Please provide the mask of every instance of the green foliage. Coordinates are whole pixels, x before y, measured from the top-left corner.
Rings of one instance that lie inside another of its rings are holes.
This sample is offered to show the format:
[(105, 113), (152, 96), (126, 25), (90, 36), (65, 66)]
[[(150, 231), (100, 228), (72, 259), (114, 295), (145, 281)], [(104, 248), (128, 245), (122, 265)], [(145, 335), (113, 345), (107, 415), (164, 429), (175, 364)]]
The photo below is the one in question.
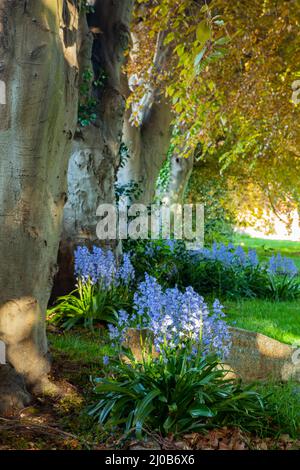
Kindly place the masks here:
[(84, 282), (79, 279), (77, 289), (65, 296), (59, 297), (55, 306), (48, 310), (48, 318), (51, 323), (58, 324), (67, 330), (82, 324), (86, 328), (93, 329), (95, 323), (104, 322), (108, 322), (112, 323), (116, 322), (117, 314), (120, 309), (125, 309), (129, 307), (131, 303), (131, 293), (128, 287), (123, 285), (117, 286), (112, 285), (109, 289), (101, 284), (92, 284), (91, 281)]
[(162, 286), (166, 287), (183, 286), (183, 274), (186, 270), (190, 260), (190, 257), (186, 249), (183, 241), (177, 240), (165, 240), (164, 239), (151, 241), (145, 240), (127, 240), (124, 244), (125, 251), (130, 251), (132, 254), (131, 260), (134, 266), (137, 280), (140, 281), (144, 279), (145, 272), (157, 279)]
[(196, 253), (187, 251), (184, 242), (179, 240), (155, 240), (151, 241), (145, 240), (127, 240), (124, 244), (124, 249), (132, 253), (132, 262), (135, 269), (137, 281), (143, 280), (145, 272), (154, 277), (165, 287), (172, 287), (177, 286), (181, 288), (191, 286), (200, 294), (224, 299), (245, 298), (261, 298), (279, 301), (292, 300), (300, 298), (300, 277), (289, 274), (274, 274), (269, 271), (267, 262), (263, 261), (257, 264), (246, 264), (239, 263), (227, 264), (217, 259), (208, 259)]
[(130, 159), (130, 155), (129, 150), (125, 143), (123, 142), (121, 142), (119, 150), (119, 168), (124, 168), (124, 167), (129, 159)]
[(79, 89), (79, 95), (78, 118), (78, 123), (80, 127), (84, 127), (88, 126), (96, 121), (97, 117), (97, 112), (98, 99), (94, 95), (93, 91), (96, 89), (99, 91), (104, 85), (106, 80), (106, 75), (104, 71), (101, 72), (97, 80), (94, 79), (94, 74), (92, 70), (86, 69), (82, 75), (81, 83)]
[(192, 285), (195, 290), (203, 295), (210, 295), (217, 296), (221, 298), (263, 298), (277, 301), (292, 300), (300, 298), (300, 282), (298, 277), (292, 277), (289, 275), (275, 275), (269, 272), (263, 265), (253, 266), (239, 266), (235, 265), (229, 266), (224, 265), (221, 261), (215, 260), (202, 260), (195, 263), (192, 269), (187, 271), (185, 277), (187, 284)]
[(161, 357), (154, 359), (147, 356), (141, 364), (131, 359), (129, 363), (118, 362), (114, 365), (110, 366), (111, 376), (94, 380), (95, 392), (99, 397), (99, 401), (91, 407), (90, 414), (98, 419), (99, 423), (107, 429), (114, 430), (118, 427), (123, 428), (128, 434), (134, 431), (137, 437), (141, 438), (145, 429), (166, 435), (170, 433), (178, 435), (190, 432), (196, 432), (218, 426), (228, 426), (237, 425), (246, 430), (260, 432), (273, 432), (272, 408), (268, 406), (265, 398), (250, 386), (243, 386), (239, 380), (226, 380), (226, 370), (213, 358), (196, 357), (192, 360), (185, 349), (178, 349), (169, 354), (167, 361)]
[(255, 297), (267, 289), (267, 280), (265, 274), (261, 272), (259, 267), (250, 267), (246, 268), (234, 266), (225, 266), (221, 261), (215, 260), (202, 260), (195, 263), (192, 270), (186, 273), (188, 277), (186, 278), (188, 283), (192, 285), (195, 290), (203, 295), (212, 295), (220, 298)]
[(285, 384), (281, 383), (263, 383), (257, 384), (255, 388), (258, 393), (267, 394), (268, 409), (272, 412), (272, 419), (275, 425), (274, 431), (276, 431), (276, 435), (277, 437), (283, 434), (288, 434), (290, 437), (299, 439), (300, 429), (300, 388), (298, 383), (291, 381)]
[[(297, 176), (299, 172), (298, 137), (299, 107), (292, 103), (292, 85), (297, 73), (299, 61), (299, 1), (270, 0), (266, 2), (254, 1), (246, 9), (244, 3), (239, 1), (227, 2), (214, 0), (213, 4), (223, 17), (230, 40), (226, 47), (227, 51), (226, 55), (202, 73), (203, 88), (199, 98), (200, 107), (198, 115), (202, 122), (200, 140), (204, 148), (203, 155), (220, 160), (224, 177), (232, 180), (238, 195), (238, 202), (231, 198), (232, 202), (242, 213), (244, 208), (253, 214), (265, 208), (274, 208), (279, 212), (289, 206), (294, 209), (299, 202), (299, 180)], [(264, 198), (264, 208), (261, 202)]]
[(251, 237), (249, 235), (236, 233), (233, 240), (234, 245), (240, 245), (249, 249), (255, 249), (257, 253), (262, 260), (266, 260), (272, 255), (278, 253), (292, 259), (299, 271), (300, 271), (300, 245), (299, 241), (283, 240), (261, 238)]
[(166, 160), (164, 162), (158, 176), (156, 183), (156, 190), (161, 194), (167, 192), (169, 184), (170, 179), (171, 167), (171, 160), (174, 149), (174, 145), (171, 145), (168, 151)]
[(294, 300), (300, 298), (300, 283), (299, 278), (295, 277), (291, 277), (287, 275), (280, 275), (278, 276), (270, 274), (268, 276), (267, 291), (265, 297), (275, 301), (288, 300)]
[(134, 181), (135, 180), (130, 180), (129, 182), (123, 185), (115, 184), (115, 193), (117, 204), (121, 198), (124, 197), (128, 198), (129, 202), (132, 203), (137, 199), (139, 198), (143, 191), (142, 186), (142, 180), (138, 182)]
[[(115, 185), (115, 195), (117, 203), (119, 202), (120, 198), (124, 197), (128, 198), (129, 202), (132, 203), (139, 198), (143, 191), (142, 186), (143, 180), (138, 181), (131, 180), (125, 184), (121, 185), (116, 182)], [(124, 168), (127, 162), (131, 157), (130, 153), (128, 148), (124, 142), (122, 142), (119, 149), (119, 168)]]
[(95, 10), (93, 5), (92, 4), (91, 6), (87, 0), (79, 0), (78, 4), (78, 8), (80, 13), (84, 13), (86, 14), (93, 13)]
[(204, 237), (205, 243), (208, 247), (214, 242), (220, 242), (227, 243), (232, 241), (234, 232), (233, 228), (235, 221), (235, 212), (231, 203), (231, 193), (228, 185), (228, 181), (220, 175), (219, 167), (216, 161), (209, 159), (206, 161), (200, 160), (196, 161), (191, 178), (188, 185), (187, 200), (190, 203), (200, 203), (204, 204)]
[(52, 350), (53, 349), (58, 353), (62, 353), (68, 356), (69, 359), (81, 363), (95, 365), (99, 366), (99, 361), (101, 361), (101, 357), (108, 355), (112, 355), (114, 351), (112, 349), (108, 340), (105, 329), (99, 331), (83, 330), (85, 329), (79, 330), (78, 328), (74, 330), (65, 330), (62, 334), (53, 333), (49, 333), (48, 336)]

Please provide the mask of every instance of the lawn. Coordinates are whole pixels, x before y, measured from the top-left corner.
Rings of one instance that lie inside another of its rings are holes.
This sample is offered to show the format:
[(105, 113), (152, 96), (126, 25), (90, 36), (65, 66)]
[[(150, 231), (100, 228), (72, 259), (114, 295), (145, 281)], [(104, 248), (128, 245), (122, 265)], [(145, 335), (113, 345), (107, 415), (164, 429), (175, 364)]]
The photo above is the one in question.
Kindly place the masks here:
[[(274, 302), (260, 299), (246, 300), (241, 300), (234, 301), (226, 301), (225, 305), (228, 318), (230, 324), (239, 327), (259, 332), (278, 340), (288, 344), (292, 344), (296, 341), (300, 341), (300, 300), (280, 302)], [(255, 249), (261, 259), (265, 259), (275, 253), (279, 253), (293, 259), (300, 271), (300, 242), (254, 238), (244, 235), (240, 235), (235, 237), (235, 244), (247, 248)]]
[(58, 334), (49, 334), (49, 341), (52, 348), (59, 353), (65, 353), (69, 359), (86, 363), (95, 363), (100, 364), (104, 355), (112, 355), (113, 352), (108, 342), (108, 338), (105, 332), (107, 330), (96, 330), (92, 332), (83, 329), (81, 330), (77, 330), (75, 334), (71, 332), (62, 332)]
[(277, 240), (257, 238), (252, 237), (245, 235), (236, 235), (234, 241), (234, 245), (240, 245), (244, 248), (256, 249), (257, 253), (261, 259), (265, 259), (273, 255), (273, 254), (280, 253), (285, 256), (293, 259), (295, 263), (300, 271), (300, 242), (295, 241)]
[(300, 301), (280, 302), (274, 302), (258, 299), (250, 300), (226, 301), (225, 305), (229, 323), (233, 326), (235, 326), (264, 334), (285, 343), (290, 344), (300, 340)]

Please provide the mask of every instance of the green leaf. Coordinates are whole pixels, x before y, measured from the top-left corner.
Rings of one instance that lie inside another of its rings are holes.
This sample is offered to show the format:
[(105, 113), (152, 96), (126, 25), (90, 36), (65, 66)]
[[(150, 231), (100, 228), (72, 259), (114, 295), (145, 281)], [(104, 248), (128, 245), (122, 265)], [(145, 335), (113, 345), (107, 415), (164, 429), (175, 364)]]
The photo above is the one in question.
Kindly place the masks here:
[(194, 62), (194, 66), (197, 67), (198, 67), (203, 57), (206, 52), (207, 48), (205, 46), (196, 57)]
[(194, 418), (203, 417), (213, 417), (215, 416), (215, 412), (214, 412), (209, 408), (205, 405), (202, 405), (195, 408), (190, 409), (189, 411), (190, 415)]
[(166, 37), (164, 41), (164, 45), (168, 45), (170, 43), (175, 39), (175, 36), (174, 32), (170, 32)]
[(211, 31), (206, 20), (204, 20), (200, 22), (196, 30), (196, 36), (199, 42), (204, 43), (209, 39), (211, 38)]

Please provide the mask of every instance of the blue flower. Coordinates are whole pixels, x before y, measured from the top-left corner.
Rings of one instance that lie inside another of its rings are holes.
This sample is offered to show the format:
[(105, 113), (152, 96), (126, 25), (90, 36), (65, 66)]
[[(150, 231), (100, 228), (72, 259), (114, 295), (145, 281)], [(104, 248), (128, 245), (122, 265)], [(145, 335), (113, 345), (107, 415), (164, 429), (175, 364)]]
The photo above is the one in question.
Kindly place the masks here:
[(135, 275), (134, 269), (128, 254), (124, 254), (121, 264), (118, 266), (113, 253), (111, 250), (104, 250), (99, 247), (93, 246), (91, 251), (86, 247), (79, 246), (75, 251), (74, 256), (75, 260), (74, 267), (75, 276), (85, 282), (89, 280), (94, 284), (98, 283), (107, 288), (122, 283), (127, 284), (131, 283)]
[(192, 342), (192, 355), (200, 348), (203, 355), (213, 351), (223, 358), (228, 354), (230, 346), (230, 337), (228, 327), (224, 319), (223, 306), (216, 299), (211, 313), (203, 298), (194, 291), (192, 287), (188, 287), (183, 293), (177, 288), (163, 290), (156, 279), (146, 274), (144, 282), (140, 283), (134, 296), (133, 313), (132, 317), (123, 311), (119, 312), (119, 318), (117, 327), (109, 326), (110, 334), (112, 340), (124, 341), (127, 328), (142, 326), (150, 329), (153, 333), (155, 346), (158, 352), (164, 354), (166, 347), (170, 350)]
[(259, 261), (255, 250), (250, 250), (247, 254), (241, 246), (234, 248), (233, 244), (228, 244), (228, 246), (221, 244), (214, 243), (211, 250), (207, 248), (204, 248), (199, 251), (198, 256), (203, 260), (217, 261), (221, 263), (225, 267), (242, 268), (248, 266), (255, 267), (259, 265)]
[(104, 355), (102, 361), (103, 359), (103, 365), (106, 366), (109, 364), (110, 360), (108, 356), (106, 355)]
[(276, 254), (278, 255), (273, 255), (269, 260), (268, 266), (268, 270), (271, 274), (288, 275), (292, 277), (298, 274), (298, 270), (292, 259), (285, 257), (284, 257), (280, 254)]

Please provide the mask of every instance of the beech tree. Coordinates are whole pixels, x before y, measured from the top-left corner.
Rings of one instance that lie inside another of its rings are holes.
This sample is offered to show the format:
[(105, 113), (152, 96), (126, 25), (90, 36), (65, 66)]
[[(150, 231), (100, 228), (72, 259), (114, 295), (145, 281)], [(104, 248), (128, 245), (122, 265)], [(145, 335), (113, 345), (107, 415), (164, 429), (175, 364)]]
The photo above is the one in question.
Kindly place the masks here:
[[(155, 192), (155, 184), (160, 170), (172, 143), (174, 150), (174, 157), (171, 162), (172, 168), (168, 199), (180, 202), (193, 165), (193, 153), (198, 140), (198, 109), (194, 89), (198, 87), (201, 61), (208, 63), (214, 62), (222, 53), (222, 42), (224, 31), (218, 23), (219, 15), (214, 16), (208, 2), (189, 0), (180, 1), (174, 0), (157, 0), (153, 1), (141, 0), (137, 4), (132, 28), (133, 46), (126, 69), (127, 76), (131, 85), (128, 100), (129, 107), (125, 121), (123, 139), (129, 150), (129, 157), (124, 168), (120, 169), (118, 184), (125, 185), (133, 181), (142, 187), (138, 200), (148, 204), (152, 202)], [(181, 161), (181, 157), (190, 157), (189, 161)]]
[(54, 392), (55, 388), (48, 382), (49, 363), (47, 357), (47, 344), (45, 330), (45, 312), (52, 285), (52, 278), (55, 271), (63, 210), (66, 199), (66, 173), (71, 143), (75, 129), (77, 109), (77, 87), (78, 75), (77, 54), (78, 6), (76, 0), (42, 0), (38, 1), (0, 0), (0, 80), (5, 83), (5, 104), (0, 104), (0, 201), (1, 209), (0, 242), (1, 263), (0, 274), (0, 340), (5, 343), (7, 365), (0, 365), (0, 413), (6, 413), (12, 408), (22, 407), (30, 400), (27, 390), (37, 393)]
[[(128, 151), (128, 157), (125, 163), (119, 170), (117, 183), (119, 187), (127, 187), (133, 182), (139, 187), (138, 196), (133, 195), (134, 199), (145, 204), (150, 204), (153, 200), (155, 192), (155, 184), (163, 163), (166, 158), (171, 138), (171, 126), (173, 119), (170, 103), (165, 97), (162, 89), (157, 83), (157, 77), (165, 71), (172, 49), (165, 42), (167, 35), (167, 31), (159, 31), (155, 38), (155, 42), (144, 43), (145, 27), (141, 22), (139, 27), (132, 33), (133, 45), (125, 79), (127, 83), (127, 101), (129, 105), (125, 116), (122, 139)], [(153, 57), (148, 73), (143, 76), (134, 67), (135, 56), (141, 53), (140, 49), (144, 50), (148, 47), (153, 49)], [(132, 101), (130, 105), (130, 99), (136, 88), (142, 91), (137, 102)]]
[(83, 38), (80, 55), (80, 81), (78, 127), (73, 140), (72, 151), (68, 171), (68, 200), (64, 210), (63, 230), (58, 261), (60, 268), (55, 284), (55, 293), (64, 293), (73, 286), (73, 255), (74, 247), (79, 244), (98, 244), (96, 233), (96, 210), (100, 203), (115, 203), (115, 186), (117, 169), (119, 164), (119, 152), (121, 143), (126, 101), (125, 94), (126, 90), (122, 78), (121, 69), (130, 40), (130, 23), (134, 0), (98, 0), (91, 2), (81, 22), (80, 31)]

